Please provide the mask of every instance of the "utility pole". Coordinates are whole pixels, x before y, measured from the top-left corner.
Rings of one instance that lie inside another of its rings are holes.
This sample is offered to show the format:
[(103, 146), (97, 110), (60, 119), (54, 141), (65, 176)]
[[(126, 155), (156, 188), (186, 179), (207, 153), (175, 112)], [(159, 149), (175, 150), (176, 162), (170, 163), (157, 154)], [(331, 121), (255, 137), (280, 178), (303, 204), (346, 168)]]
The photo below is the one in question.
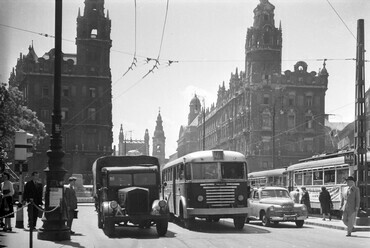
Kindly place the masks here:
[(357, 22), (357, 38), (356, 71), (356, 93), (355, 116), (355, 132), (354, 136), (355, 140), (354, 161), (354, 167), (350, 173), (357, 177), (357, 184), (360, 190), (360, 209), (356, 223), (358, 225), (370, 225), (369, 212), (369, 205), (367, 191), (367, 183), (369, 178), (368, 171), (368, 166), (366, 158), (367, 153), (366, 136), (366, 121), (365, 88), (365, 80), (364, 57), (365, 53), (364, 42), (364, 20), (360, 18)]
[(205, 136), (206, 138), (205, 132), (206, 128), (205, 127), (205, 100), (203, 96), (203, 109), (202, 113), (203, 119), (203, 150), (205, 150)]

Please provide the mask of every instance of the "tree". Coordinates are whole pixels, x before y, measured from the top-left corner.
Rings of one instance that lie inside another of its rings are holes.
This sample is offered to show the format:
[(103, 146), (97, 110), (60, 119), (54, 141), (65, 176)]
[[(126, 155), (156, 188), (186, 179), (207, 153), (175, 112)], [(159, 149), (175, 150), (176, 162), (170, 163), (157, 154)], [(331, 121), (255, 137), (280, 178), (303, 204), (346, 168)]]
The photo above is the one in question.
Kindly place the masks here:
[(0, 140), (0, 145), (2, 144), (9, 151), (13, 151), (15, 130), (16, 131), (21, 129), (27, 132), (33, 134), (33, 144), (36, 145), (39, 141), (47, 136), (45, 129), (45, 125), (38, 119), (36, 113), (27, 107), (23, 99), (23, 93), (19, 90), (17, 86), (10, 86), (15, 85), (10, 82), (15, 79), (12, 75), (9, 80), (9, 87), (4, 83), (0, 83), (0, 128), (3, 130), (1, 139)]

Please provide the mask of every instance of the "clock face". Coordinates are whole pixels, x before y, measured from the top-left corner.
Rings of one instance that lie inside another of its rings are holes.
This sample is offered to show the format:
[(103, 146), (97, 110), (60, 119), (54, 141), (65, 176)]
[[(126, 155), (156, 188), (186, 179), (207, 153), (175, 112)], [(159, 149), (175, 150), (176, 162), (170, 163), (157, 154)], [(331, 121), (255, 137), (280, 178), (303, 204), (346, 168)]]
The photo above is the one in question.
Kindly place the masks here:
[(159, 145), (156, 145), (156, 149), (158, 153), (159, 152), (161, 151), (161, 145), (157, 144)]

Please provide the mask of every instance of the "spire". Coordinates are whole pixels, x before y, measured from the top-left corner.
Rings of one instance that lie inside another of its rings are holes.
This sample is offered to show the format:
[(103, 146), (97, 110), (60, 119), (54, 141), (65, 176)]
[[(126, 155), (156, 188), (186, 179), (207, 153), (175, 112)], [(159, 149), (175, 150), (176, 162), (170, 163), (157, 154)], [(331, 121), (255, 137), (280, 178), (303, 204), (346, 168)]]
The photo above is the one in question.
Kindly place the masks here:
[(107, 19), (109, 20), (110, 19), (109, 16), (109, 10), (107, 10)]
[(80, 6), (78, 9), (78, 17), (81, 17), (80, 10)]
[(279, 22), (279, 30), (283, 30), (282, 29), (281, 19)]
[(121, 125), (119, 135), (119, 142), (122, 143), (123, 143), (124, 137), (123, 132), (123, 128), (121, 123)]

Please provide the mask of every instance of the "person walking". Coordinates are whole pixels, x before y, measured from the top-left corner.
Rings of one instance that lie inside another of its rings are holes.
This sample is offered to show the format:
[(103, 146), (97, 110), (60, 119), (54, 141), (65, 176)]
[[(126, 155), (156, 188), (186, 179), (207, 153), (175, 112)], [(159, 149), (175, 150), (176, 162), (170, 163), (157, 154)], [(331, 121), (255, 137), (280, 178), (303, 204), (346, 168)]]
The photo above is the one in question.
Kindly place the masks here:
[[(301, 187), (302, 192), (301, 203), (305, 205), (307, 209), (307, 213), (309, 214), (311, 212), (310, 199), (308, 191), (307, 192), (306, 187)], [(308, 215), (307, 216), (308, 218)]]
[(2, 195), (0, 212), (0, 216), (4, 216), (5, 220), (5, 222), (3, 230), (5, 232), (9, 231), (11, 232), (12, 231), (11, 222), (11, 218), (14, 218), (13, 197), (14, 193), (14, 189), (13, 184), (10, 180), (10, 174), (6, 172), (3, 173), (4, 180), (1, 184), (1, 189)]
[[(42, 199), (43, 195), (43, 187), (42, 183), (40, 183), (39, 173), (37, 171), (33, 171), (31, 175), (31, 180), (29, 180), (26, 184), (24, 188), (23, 199), (28, 203), (29, 203), (27, 210), (28, 214), (28, 227), (35, 229), (36, 227), (38, 215), (38, 211), (37, 205), (39, 207), (43, 205)], [(33, 203), (30, 202), (33, 201)]]
[(355, 186), (355, 181), (354, 177), (350, 176), (345, 179), (347, 183), (348, 188), (344, 192), (344, 194), (342, 194), (341, 201), (341, 209), (343, 212), (342, 219), (343, 223), (347, 226), (347, 235), (345, 236), (351, 236), (351, 232), (353, 231), (354, 225), (356, 218), (357, 212), (359, 211), (360, 203), (360, 193), (359, 188)]
[(290, 195), (294, 202), (295, 203), (299, 203), (300, 193), (298, 188), (295, 190), (290, 192)]
[(326, 187), (322, 186), (321, 189), (321, 191), (319, 195), (319, 199), (322, 211), (323, 218), (324, 222), (326, 219), (326, 215), (328, 215), (329, 220), (331, 220), (331, 216), (330, 211), (332, 207), (332, 202), (330, 194), (327, 190)]
[(69, 180), (69, 185), (65, 187), (65, 198), (67, 210), (67, 225), (70, 229), (70, 233), (72, 234), (76, 234), (75, 233), (71, 228), (74, 216), (74, 213), (77, 208), (77, 199), (76, 195), (75, 188), (76, 177), (69, 177), (68, 182)]

